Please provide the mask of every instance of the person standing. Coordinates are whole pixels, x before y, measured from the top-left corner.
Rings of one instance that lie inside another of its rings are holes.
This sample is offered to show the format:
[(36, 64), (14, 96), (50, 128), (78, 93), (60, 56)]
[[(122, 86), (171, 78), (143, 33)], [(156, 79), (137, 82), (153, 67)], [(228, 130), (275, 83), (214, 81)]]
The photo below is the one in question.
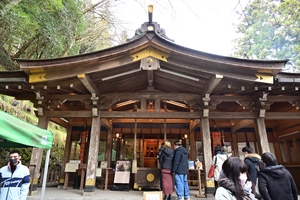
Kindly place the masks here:
[(161, 153), (159, 157), (159, 160), (161, 168), (161, 183), (162, 189), (164, 196), (163, 200), (171, 200), (172, 198), (171, 194), (173, 193), (173, 181), (172, 170), (173, 150), (171, 147), (171, 143), (168, 141), (167, 140), (164, 144), (164, 148)]
[(9, 160), (8, 164), (0, 169), (1, 178), (0, 176), (0, 178), (2, 181), (0, 193), (0, 199), (11, 200), (26, 200), (28, 192), (29, 192), (30, 180), (30, 173), (28, 167), (27, 167), (20, 162), (21, 157), (20, 153), (18, 150), (14, 150), (10, 152), (9, 156)]
[(229, 158), (225, 160), (222, 166), (222, 173), (219, 178), (219, 186), (216, 191), (215, 196), (215, 200), (256, 200), (253, 193), (252, 192), (252, 181), (248, 181), (248, 176), (247, 167), (246, 165), (240, 158), (236, 157), (229, 157)]
[(160, 170), (161, 167), (160, 165), (161, 165), (159, 158), (161, 154), (164, 149), (164, 141), (161, 145), (161, 146), (158, 151), (157, 155), (157, 159), (158, 163), (157, 161), (157, 166)]
[(250, 176), (250, 178), (254, 185), (256, 185), (257, 179), (257, 175), (259, 163), (260, 159), (261, 161), (261, 156), (254, 152), (252, 148), (248, 146), (242, 148), (242, 152), (244, 153), (244, 161), (248, 168), (248, 172)]
[(214, 149), (215, 149), (215, 156), (213, 158), (213, 162), (215, 166), (214, 171), (214, 175), (215, 191), (218, 187), (218, 182), (219, 178), (222, 168), (222, 166), (224, 162), (227, 158), (228, 157), (224, 152), (221, 146), (220, 145), (216, 145)]
[(252, 182), (255, 187), (255, 195), (257, 199), (261, 199), (259, 192), (258, 194), (257, 179), (257, 175), (259, 167), (261, 160), (261, 156), (256, 153), (254, 153), (253, 149), (249, 146), (247, 146), (242, 148), (242, 152), (244, 153), (244, 161), (248, 168), (248, 173)]
[(262, 161), (266, 166), (258, 172), (258, 186), (261, 196), (265, 200), (298, 200), (298, 191), (294, 180), (292, 176), (288, 170), (283, 166), (278, 164), (277, 159), (274, 154), (270, 153), (271, 152), (267, 152), (262, 155)]
[(174, 144), (174, 149), (175, 147), (172, 168), (172, 173), (174, 173), (174, 185), (176, 193), (178, 197), (178, 200), (190, 200), (190, 193), (187, 179), (188, 171), (188, 153), (187, 149), (183, 147), (181, 141), (175, 141)]

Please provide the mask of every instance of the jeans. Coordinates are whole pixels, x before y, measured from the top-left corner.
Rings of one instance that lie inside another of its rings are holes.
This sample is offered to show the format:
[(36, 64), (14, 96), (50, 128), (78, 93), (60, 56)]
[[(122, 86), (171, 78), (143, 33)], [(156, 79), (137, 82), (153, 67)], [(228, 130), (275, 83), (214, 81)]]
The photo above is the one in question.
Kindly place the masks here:
[(187, 179), (187, 175), (185, 174), (186, 175), (179, 174), (175, 174), (174, 176), (174, 180), (175, 184), (174, 185), (176, 193), (178, 197), (178, 199), (189, 199), (190, 197), (190, 193)]

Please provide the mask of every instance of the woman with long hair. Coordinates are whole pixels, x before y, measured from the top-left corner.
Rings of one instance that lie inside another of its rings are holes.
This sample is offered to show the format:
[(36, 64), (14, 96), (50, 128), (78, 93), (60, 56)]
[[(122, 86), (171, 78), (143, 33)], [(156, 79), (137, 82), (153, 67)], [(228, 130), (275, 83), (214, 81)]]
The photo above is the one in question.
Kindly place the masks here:
[(215, 167), (214, 170), (214, 175), (215, 191), (218, 187), (218, 182), (220, 175), (220, 174), (222, 170), (222, 166), (224, 162), (228, 157), (224, 152), (224, 150), (220, 145), (216, 145), (214, 149), (215, 149), (215, 156), (213, 158), (213, 162)]
[(172, 179), (173, 177), (171, 169), (172, 169), (173, 151), (173, 150), (171, 147), (171, 143), (168, 141), (167, 140), (164, 144), (164, 148), (161, 153), (159, 157), (159, 159), (161, 166), (161, 182), (162, 190), (164, 195), (163, 200), (171, 200), (172, 198), (171, 194), (173, 193), (173, 181)]
[(247, 173), (247, 167), (245, 163), (239, 158), (235, 157), (230, 157), (223, 163), (222, 167), (222, 171), (218, 182), (219, 186), (217, 189), (215, 196), (215, 200), (255, 200), (255, 198), (251, 190), (252, 186), (252, 184)]

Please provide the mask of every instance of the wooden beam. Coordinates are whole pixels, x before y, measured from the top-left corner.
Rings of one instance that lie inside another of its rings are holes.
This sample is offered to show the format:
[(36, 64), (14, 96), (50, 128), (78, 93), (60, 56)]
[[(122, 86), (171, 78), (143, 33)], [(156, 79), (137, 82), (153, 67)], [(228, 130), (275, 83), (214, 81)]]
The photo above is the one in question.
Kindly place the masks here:
[(92, 117), (92, 110), (88, 111), (79, 111), (73, 110), (75, 111), (48, 111), (47, 113), (49, 118), (61, 118), (59, 117), (68, 118), (88, 118)]
[(209, 80), (206, 84), (202, 91), (200, 96), (204, 97), (207, 94), (211, 94), (212, 92), (219, 83), (222, 80), (223, 76), (218, 74), (215, 74), (211, 76)]
[(81, 81), (91, 94), (95, 93), (98, 98), (100, 95), (99, 91), (97, 87), (89, 75), (85, 74), (81, 74), (76, 76), (79, 78), (80, 82)]
[[(170, 99), (175, 101), (192, 100), (199, 100), (203, 97), (201, 95), (193, 93), (171, 93), (151, 92), (138, 92), (134, 93), (109, 93), (103, 94), (103, 98), (111, 96), (121, 100), (136, 99), (140, 99), (144, 98), (149, 99), (155, 99), (170, 100)], [(253, 96), (235, 95), (231, 96), (215, 95), (210, 95), (211, 102), (212, 101), (228, 102), (232, 102), (241, 101), (239, 102), (248, 101), (253, 101), (258, 99)], [(300, 101), (300, 96), (286, 95), (288, 96), (269, 96), (268, 95), (267, 100), (271, 102), (288, 102), (292, 101), (293, 102)]]
[(52, 100), (52, 99), (59, 100), (77, 101), (89, 100), (91, 100), (92, 95), (82, 94), (83, 95), (79, 94), (81, 95), (75, 94), (76, 95), (68, 94), (55, 94), (47, 96), (47, 99)]
[(183, 112), (158, 112), (160, 113), (154, 112), (119, 112), (115, 111), (109, 112), (111, 111), (102, 111), (101, 114), (102, 117), (107, 118), (135, 118), (154, 119), (187, 119), (200, 118), (200, 114), (202, 113), (194, 112), (184, 112), (184, 115)]
[(112, 125), (110, 124), (109, 120), (108, 120), (104, 118), (102, 118), (101, 121), (101, 126), (106, 127), (108, 129), (112, 129)]
[(48, 120), (59, 125), (67, 129), (70, 129), (72, 125), (65, 121), (60, 118), (51, 118)]
[(296, 112), (267, 112), (266, 111), (265, 116), (264, 118), (269, 120), (271, 119), (273, 120), (280, 119), (284, 120), (283, 119), (289, 120), (287, 119), (300, 119), (300, 111)]
[(22, 84), (26, 83), (24, 84), (28, 83), (27, 78), (20, 77), (18, 78), (0, 78), (0, 83), (10, 83), (8, 84), (15, 83), (13, 84), (18, 83)]
[[(189, 119), (198, 119), (202, 116), (202, 112), (158, 112), (160, 113), (154, 112), (130, 112), (108, 111), (101, 111), (101, 118), (125, 118), (132, 119), (130, 118), (149, 119)], [(218, 119), (254, 119), (257, 117), (257, 113), (251, 112), (209, 112), (209, 118)], [(78, 111), (48, 111), (47, 115), (51, 118), (59, 118), (64, 117), (68, 118), (87, 117), (92, 117), (92, 111)], [(299, 112), (266, 112), (265, 119), (300, 119), (300, 115)]]
[(70, 65), (60, 70), (47, 71), (42, 73), (33, 74), (29, 76), (29, 82), (31, 83), (44, 82), (62, 79), (65, 78), (75, 77), (79, 74), (83, 74), (84, 73), (86, 74), (96, 72), (100, 72), (106, 70), (115, 68), (122, 65), (127, 65), (138, 61), (133, 61), (131, 56), (128, 54), (122, 56), (116, 57), (113, 59), (108, 59), (104, 61), (99, 61), (96, 63), (86, 63), (78, 64), (74, 65), (74, 63), (69, 63)]
[(267, 98), (268, 101), (275, 102), (295, 102), (300, 101), (300, 95), (296, 96), (288, 95), (281, 96), (277, 95), (272, 96), (268, 95)]
[(252, 119), (256, 118), (257, 114), (253, 112), (210, 112), (209, 114), (209, 118), (216, 119)]
[[(110, 93), (102, 94), (100, 98), (103, 102), (111, 101), (115, 101), (117, 99), (121, 101), (125, 100), (134, 99), (143, 99), (141, 98), (150, 99), (173, 100), (176, 101), (185, 101), (188, 103), (194, 101), (200, 101), (201, 98), (199, 94), (187, 93), (171, 93), (149, 92), (142, 92), (140, 93)], [(256, 97), (250, 96), (244, 96), (240, 95), (232, 96), (210, 95), (211, 102), (245, 102), (254, 101)], [(77, 95), (55, 94), (47, 96), (47, 99), (52, 100), (52, 99), (63, 100), (65, 99), (69, 101), (76, 101), (91, 100), (91, 95), (82, 94), (84, 95)], [(274, 102), (295, 102), (300, 101), (300, 96), (269, 96), (267, 101)], [(28, 99), (28, 95), (19, 95), (15, 97), (18, 99)], [(32, 94), (32, 98), (34, 98), (36, 94)]]
[[(130, 123), (128, 124), (134, 123), (134, 119), (132, 118), (133, 119), (118, 118), (114, 118), (112, 122), (114, 123), (112, 124), (119, 123), (123, 124)], [(187, 124), (190, 123), (190, 119), (167, 119), (167, 123), (170, 124), (176, 124), (183, 123)], [(154, 123), (152, 124), (159, 123), (164, 123), (164, 119), (154, 119), (150, 122), (150, 120), (148, 119), (139, 119), (137, 120), (138, 124), (142, 123)]]
[(135, 92), (133, 93), (110, 93), (102, 94), (103, 96), (104, 97), (100, 99), (105, 99), (105, 97), (112, 97), (115, 99), (119, 99), (120, 101), (124, 100), (133, 99), (144, 99), (142, 98), (149, 99), (158, 99), (167, 100), (182, 101), (192, 99), (201, 99), (199, 94), (187, 93), (172, 93), (152, 92)]
[[(205, 66), (205, 62), (201, 63), (198, 62), (196, 66), (196, 64), (192, 64), (192, 60), (189, 64), (189, 70), (194, 70), (197, 74), (197, 72), (201, 73), (216, 74), (221, 74), (224, 76), (229, 78), (241, 80), (253, 82), (257, 82), (258, 77), (257, 76), (255, 73), (255, 72), (252, 74), (248, 74), (244, 73), (239, 70), (234, 70), (234, 68), (231, 68), (231, 70), (227, 70), (229, 69), (223, 66), (225, 65), (223, 63), (222, 68), (216, 68), (218, 67), (212, 68), (209, 66)], [(168, 59), (168, 63), (177, 67), (178, 68), (186, 69), (186, 61), (178, 59), (173, 57), (169, 57)], [(266, 76), (267, 78), (271, 78), (272, 76), (270, 75)], [(233, 65), (229, 66), (228, 65), (226, 66), (230, 67)], [(263, 80), (265, 79), (264, 77)], [(268, 83), (270, 82), (265, 82)]]
[(232, 132), (234, 132), (253, 123), (255, 121), (251, 120), (242, 120), (232, 126), (232, 129), (231, 127)]
[(200, 127), (201, 124), (200, 119), (195, 119), (192, 123), (191, 125), (190, 123), (190, 130), (193, 132), (196, 128)]

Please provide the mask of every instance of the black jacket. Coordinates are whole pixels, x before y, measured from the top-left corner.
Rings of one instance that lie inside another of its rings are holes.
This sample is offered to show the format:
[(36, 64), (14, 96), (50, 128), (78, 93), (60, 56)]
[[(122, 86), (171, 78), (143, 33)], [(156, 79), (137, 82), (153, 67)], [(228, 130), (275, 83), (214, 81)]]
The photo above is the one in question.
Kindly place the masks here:
[(251, 154), (247, 154), (245, 157), (244, 161), (247, 166), (249, 175), (250, 176), (250, 180), (256, 185), (257, 176), (258, 168), (258, 163), (261, 159), (260, 155), (256, 154), (257, 153), (253, 153)]
[(173, 149), (169, 148), (164, 148), (161, 153), (159, 157), (159, 160), (161, 164), (161, 169), (172, 169), (173, 152)]
[(297, 200), (298, 198), (298, 193), (296, 185), (293, 178), (290, 173), (286, 168), (281, 165), (276, 165), (274, 166), (270, 166), (266, 167), (260, 171), (258, 173), (258, 185), (259, 191), (261, 195), (264, 200)]
[(181, 146), (174, 150), (174, 156), (172, 166), (172, 172), (176, 174), (179, 174), (184, 175), (188, 174), (188, 150)]

